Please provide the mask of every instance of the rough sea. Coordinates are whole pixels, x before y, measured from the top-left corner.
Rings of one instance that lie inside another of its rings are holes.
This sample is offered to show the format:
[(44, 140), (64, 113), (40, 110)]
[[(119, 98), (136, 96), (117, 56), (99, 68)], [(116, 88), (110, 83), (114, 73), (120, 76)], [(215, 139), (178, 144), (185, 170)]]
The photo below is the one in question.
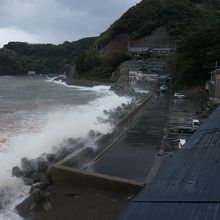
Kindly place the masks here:
[(29, 187), (25, 186), (21, 180), (11, 175), (11, 170), (13, 166), (20, 165), (20, 158), (25, 157), (33, 159), (44, 153), (49, 153), (53, 152), (54, 147), (58, 148), (65, 139), (85, 137), (91, 129), (104, 133), (112, 132), (113, 127), (109, 124), (98, 123), (97, 116), (105, 118), (103, 110), (110, 110), (115, 108), (123, 103), (127, 103), (132, 100), (127, 97), (119, 97), (107, 86), (97, 86), (92, 88), (72, 86), (68, 86), (49, 77), (33, 76), (0, 76), (0, 220), (15, 220), (22, 219), (15, 211), (16, 205), (23, 201), (28, 195)]

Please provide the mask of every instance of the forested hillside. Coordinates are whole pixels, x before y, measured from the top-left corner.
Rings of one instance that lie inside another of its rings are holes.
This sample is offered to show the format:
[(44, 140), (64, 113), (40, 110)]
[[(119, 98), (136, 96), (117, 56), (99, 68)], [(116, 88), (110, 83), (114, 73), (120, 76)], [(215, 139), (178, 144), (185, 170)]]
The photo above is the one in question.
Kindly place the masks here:
[[(171, 60), (172, 64), (172, 73), (176, 83), (182, 86), (188, 86), (202, 83), (209, 77), (208, 72), (212, 70), (216, 62), (220, 63), (220, 0), (143, 0), (138, 4), (131, 8), (125, 13), (97, 38), (87, 38), (73, 42), (65, 42), (59, 45), (45, 44), (32, 44), (16, 42), (11, 42), (6, 45), (0, 51), (0, 74), (16, 74), (25, 73), (29, 70), (35, 71), (39, 73), (51, 73), (64, 72), (71, 65), (76, 64), (77, 73), (80, 78), (100, 80), (109, 80), (112, 74), (123, 61), (136, 58), (134, 55), (128, 52), (127, 47), (128, 40), (136, 40), (147, 37), (157, 29), (161, 27), (167, 30), (169, 36), (175, 44), (175, 52), (172, 56)], [(102, 53), (108, 44), (115, 41), (120, 35), (120, 43), (124, 45), (123, 49), (117, 46), (107, 53)]]
[(203, 18), (202, 12), (189, 0), (184, 0), (180, 1), (176, 0), (143, 0), (138, 4), (130, 9), (119, 19), (112, 24), (109, 29), (102, 33), (100, 37), (97, 39), (97, 43), (100, 47), (105, 44), (111, 40), (119, 34), (124, 33), (128, 34), (132, 39), (137, 39), (148, 35), (154, 30), (158, 27), (162, 26), (166, 26), (168, 30), (170, 35), (178, 39), (184, 37), (187, 31), (188, 31), (192, 28), (196, 28)]
[(59, 45), (47, 44), (32, 44), (21, 42), (10, 42), (4, 46), (4, 48), (0, 50), (0, 74), (24, 74), (30, 71), (35, 71), (42, 74), (55, 73), (62, 71), (64, 71), (63, 68), (68, 65), (74, 64), (77, 56), (84, 52), (88, 50), (93, 43), (96, 38), (85, 38), (80, 40), (71, 42), (65, 42)]
[[(95, 42), (95, 44), (100, 50), (113, 41), (119, 36), (123, 34), (133, 41), (148, 36), (159, 27), (165, 27), (167, 30), (170, 37), (175, 43), (175, 55), (172, 56), (173, 74), (175, 82), (181, 86), (188, 86), (202, 83), (209, 77), (208, 73), (214, 66), (216, 61), (220, 62), (220, 33), (219, 35), (220, 20), (219, 1), (217, 0), (161, 0), (143, 0), (138, 4), (131, 8), (116, 21), (104, 32), (100, 36)], [(94, 73), (99, 69), (98, 74), (107, 76), (106, 71), (106, 66), (104, 62), (99, 61), (105, 59), (96, 52), (92, 57), (97, 61), (92, 63), (88, 53), (84, 54), (84, 58), (80, 64), (84, 64), (84, 72)], [(117, 50), (106, 54), (109, 57), (115, 57), (113, 53), (122, 54), (126, 54), (126, 50)], [(87, 63), (91, 64), (88, 69), (86, 67)], [(130, 59), (127, 55), (126, 59)]]

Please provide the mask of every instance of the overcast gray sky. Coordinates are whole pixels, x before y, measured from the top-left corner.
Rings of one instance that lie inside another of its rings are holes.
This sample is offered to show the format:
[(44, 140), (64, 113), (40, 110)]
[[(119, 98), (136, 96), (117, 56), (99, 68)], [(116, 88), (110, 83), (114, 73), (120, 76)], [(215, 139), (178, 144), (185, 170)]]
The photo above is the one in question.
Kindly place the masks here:
[(122, 15), (126, 10), (141, 1), (139, 0), (0, 0), (0, 47), (10, 41), (20, 41), (41, 43), (61, 43), (66, 40), (71, 41), (79, 39), (83, 37), (92, 36), (96, 36), (107, 28), (111, 23)]

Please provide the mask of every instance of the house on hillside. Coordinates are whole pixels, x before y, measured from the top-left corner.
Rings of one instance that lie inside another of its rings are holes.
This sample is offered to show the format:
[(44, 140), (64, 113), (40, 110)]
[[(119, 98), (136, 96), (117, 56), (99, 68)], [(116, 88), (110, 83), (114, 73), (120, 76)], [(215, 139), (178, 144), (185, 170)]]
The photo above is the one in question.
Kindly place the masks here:
[(143, 38), (141, 39), (140, 39), (136, 41), (129, 40), (128, 43), (128, 51), (132, 53), (136, 53), (141, 54), (148, 53), (149, 51), (149, 45), (148, 45), (146, 40), (144, 40), (148, 38)]
[(160, 73), (166, 71), (167, 71), (167, 62), (163, 61), (151, 61), (145, 62), (141, 60), (129, 60), (124, 62), (123, 65), (126, 65), (129, 70), (138, 71), (138, 70), (146, 72), (153, 72)]
[(162, 48), (158, 47), (156, 48), (152, 48), (148, 51), (151, 53), (163, 55), (169, 55), (173, 53), (173, 52), (172, 48)]
[(148, 71), (156, 72), (158, 73), (162, 73), (166, 71), (167, 71), (167, 62), (159, 61), (150, 61), (146, 63)]
[(158, 81), (158, 74), (152, 73), (145, 73), (142, 71), (129, 71), (129, 83), (132, 84), (136, 83), (137, 82), (147, 82)]
[(152, 32), (152, 34), (148, 36), (146, 36), (137, 40), (128, 39), (128, 51), (132, 53), (140, 53), (138, 54), (149, 53), (157, 54), (161, 55), (166, 56), (170, 54), (173, 54), (175, 46), (175, 41), (172, 39), (170, 37), (166, 28), (164, 27), (160, 27), (158, 28)]
[(133, 71), (146, 70), (148, 69), (148, 66), (144, 61), (140, 60), (128, 60), (130, 61), (126, 61), (122, 64), (125, 66), (130, 70), (132, 71), (133, 69)]
[(149, 52), (149, 48), (144, 46), (134, 47), (128, 46), (128, 51), (132, 53), (143, 54), (145, 54)]

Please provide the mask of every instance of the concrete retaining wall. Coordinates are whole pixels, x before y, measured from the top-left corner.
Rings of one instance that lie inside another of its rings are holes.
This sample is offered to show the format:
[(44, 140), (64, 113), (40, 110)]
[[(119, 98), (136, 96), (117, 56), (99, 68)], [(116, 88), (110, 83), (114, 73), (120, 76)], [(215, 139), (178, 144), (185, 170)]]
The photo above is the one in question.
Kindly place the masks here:
[[(77, 153), (75, 152), (67, 157), (60, 161), (55, 165), (51, 167), (53, 181), (58, 184), (60, 183), (67, 182), (71, 184), (90, 187), (107, 190), (125, 192), (135, 193), (139, 192), (142, 188), (143, 184), (135, 181), (122, 179), (117, 177), (114, 177), (96, 173), (91, 173), (87, 171), (81, 169), (77, 169), (70, 167), (64, 165), (69, 159), (77, 156), (78, 153), (83, 154), (84, 151), (86, 151), (86, 147), (81, 149), (79, 149)], [(91, 163), (97, 159), (101, 155), (107, 152), (108, 149), (112, 147), (113, 143), (117, 141), (123, 133), (124, 127), (128, 126), (127, 125), (142, 108), (150, 99), (151, 95), (149, 94), (136, 108), (124, 116), (124, 117), (115, 125), (123, 130), (117, 135), (112, 134), (112, 135), (108, 134), (101, 137), (97, 142), (100, 146), (103, 145), (112, 138), (113, 139), (110, 145), (103, 149), (103, 151), (98, 155), (89, 163)]]
[[(134, 109), (128, 113), (117, 123), (116, 123), (115, 127), (120, 128), (125, 127), (123, 126), (127, 125), (132, 118), (133, 120), (133, 118), (142, 108), (151, 98), (152, 97), (150, 93), (149, 93), (145, 99), (144, 97), (144, 100)], [(109, 139), (111, 138), (111, 134), (105, 134), (107, 135), (103, 135), (98, 141), (97, 139), (97, 144), (99, 144), (99, 145), (104, 143)]]
[(63, 166), (59, 165), (56, 165), (52, 167), (52, 175), (53, 179), (55, 182), (57, 184), (65, 182), (70, 184), (89, 187), (95, 188), (103, 190), (107, 190), (114, 191), (130, 193), (136, 193), (140, 191), (143, 187), (144, 185), (135, 181), (122, 179), (117, 177), (107, 176), (108, 175), (89, 173), (89, 172)]
[(152, 97), (150, 93), (149, 93), (145, 99), (134, 109), (123, 117), (116, 125), (116, 127), (120, 127), (127, 123), (131, 118), (132, 120), (132, 116), (133, 118), (142, 108), (151, 98)]

